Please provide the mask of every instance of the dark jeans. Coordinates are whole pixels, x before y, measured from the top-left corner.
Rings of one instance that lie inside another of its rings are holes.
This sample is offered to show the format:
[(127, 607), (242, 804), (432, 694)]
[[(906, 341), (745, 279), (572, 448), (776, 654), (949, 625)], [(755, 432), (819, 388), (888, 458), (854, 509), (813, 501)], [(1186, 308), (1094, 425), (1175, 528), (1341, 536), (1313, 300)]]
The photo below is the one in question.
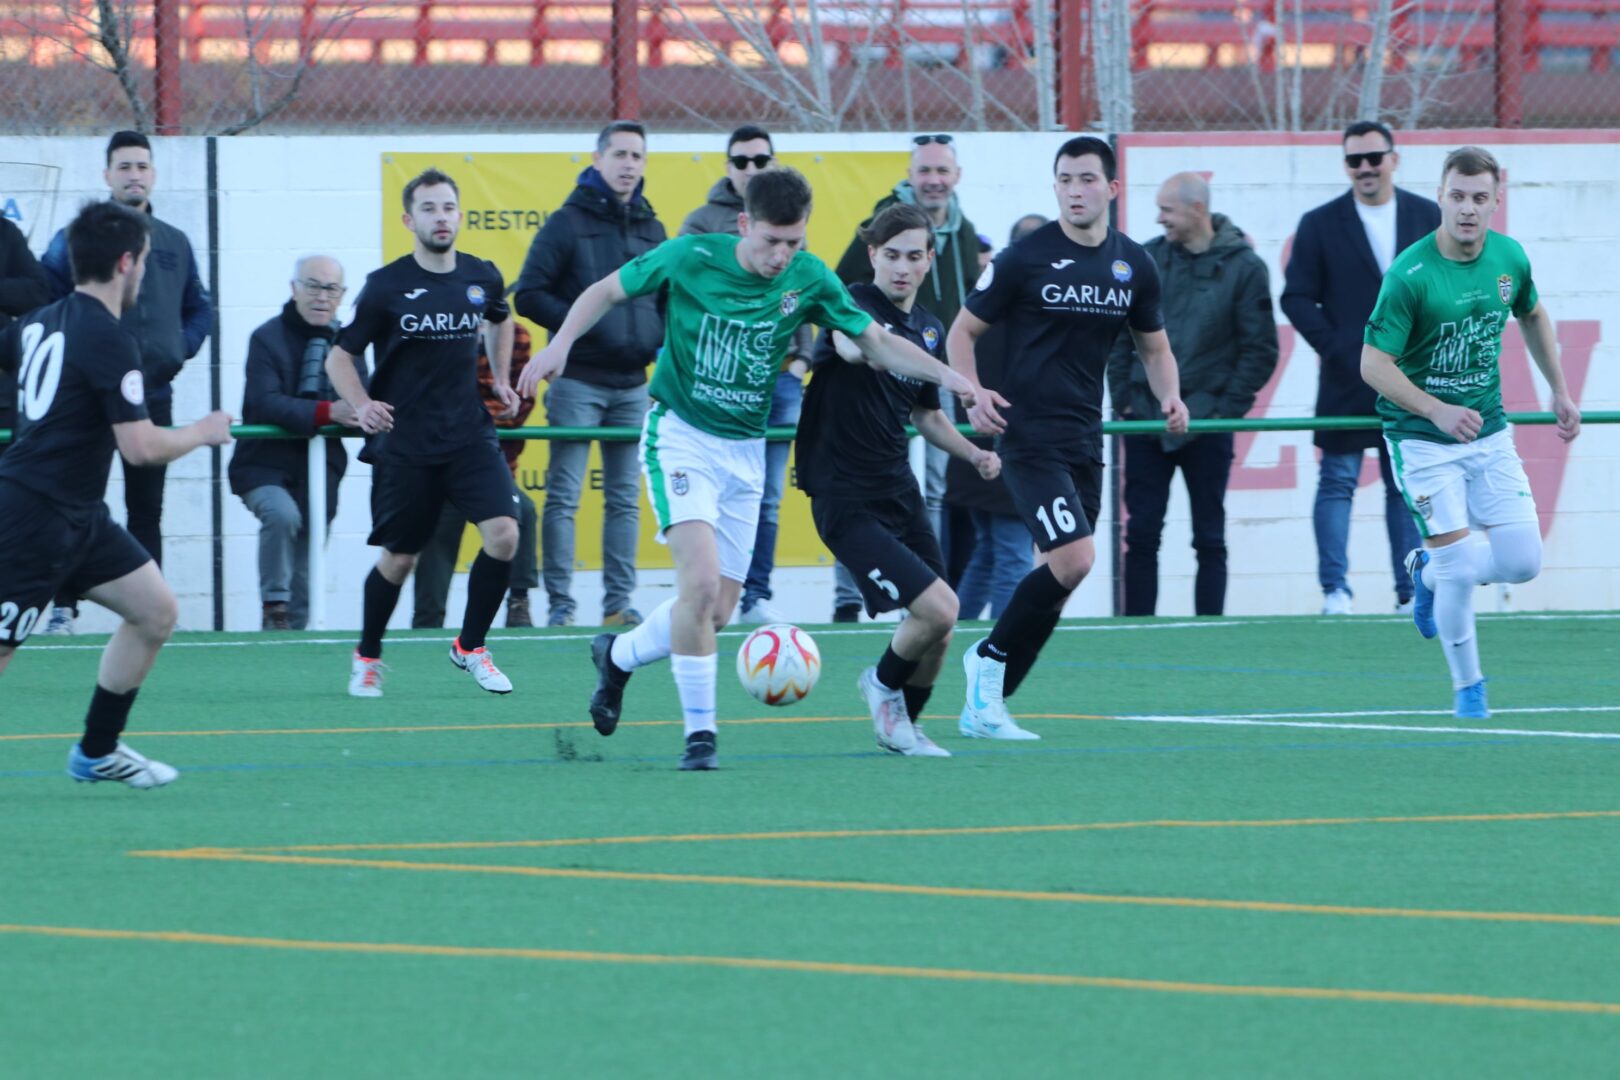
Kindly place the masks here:
[(991, 619), (999, 619), (1020, 581), (1032, 570), (1034, 548), (1029, 532), (1018, 514), (1001, 514), (975, 509), (967, 512), (975, 531), (975, 540), (967, 563), (956, 590), (960, 601), (960, 618), (969, 620), (979, 618), (988, 603)]
[[(418, 556), (413, 582), (414, 606), (412, 620), (412, 628), (439, 628), (445, 625), (448, 595), (462, 536), (468, 523), (455, 507), (446, 503), (437, 530)], [(537, 514), (532, 500), (523, 494), (518, 501), (519, 540), (508, 589), (514, 592), (538, 588), (540, 581), (537, 560)]]
[(1183, 475), (1191, 503), (1192, 545), (1196, 553), (1195, 612), (1199, 615), (1222, 615), (1227, 579), (1224, 498), (1233, 459), (1234, 436), (1225, 433), (1200, 435), (1175, 450), (1166, 452), (1158, 436), (1125, 436), (1124, 501), (1128, 516), (1125, 531), (1125, 615), (1154, 615), (1158, 588), (1158, 554), (1172, 480), (1178, 467)]
[[(1319, 580), (1324, 594), (1337, 590), (1350, 591), (1346, 579), (1349, 569), (1347, 547), (1354, 498), (1359, 482), (1365, 450), (1341, 453), (1322, 453), (1313, 519), (1319, 554)], [(1380, 470), (1385, 490), (1385, 521), (1397, 598), (1402, 604), (1412, 597), (1413, 588), (1404, 564), (1407, 554), (1421, 543), (1416, 525), (1394, 479), (1387, 445), (1380, 443), (1378, 450)]]
[[(162, 543), (161, 520), (167, 465), (131, 466), (126, 459), (123, 464), (127, 518), (126, 529), (162, 568)], [(147, 400), (148, 413), (153, 424), (162, 427), (172, 425), (172, 399)], [(55, 598), (55, 605), (73, 609), (76, 616), (79, 597), (64, 592)]]

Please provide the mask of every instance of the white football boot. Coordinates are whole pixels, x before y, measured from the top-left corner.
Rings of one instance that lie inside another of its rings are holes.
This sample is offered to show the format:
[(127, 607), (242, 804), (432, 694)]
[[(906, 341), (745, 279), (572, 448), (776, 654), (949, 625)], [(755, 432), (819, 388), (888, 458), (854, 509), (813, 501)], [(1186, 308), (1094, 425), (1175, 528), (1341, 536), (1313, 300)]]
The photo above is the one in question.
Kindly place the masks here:
[(471, 675), (480, 688), (491, 693), (502, 694), (510, 693), (513, 688), (511, 682), (494, 664), (486, 648), (482, 646), (470, 651), (465, 651), (461, 648), (458, 637), (452, 644), (449, 655), (454, 664)]
[(966, 651), (963, 661), (966, 683), (966, 699), (959, 723), (959, 732), (965, 737), (1015, 741), (1039, 740), (1039, 735), (1021, 728), (1008, 713), (1003, 696), (1006, 667), (1004, 662), (979, 656), (980, 640)]
[(386, 666), (381, 660), (364, 658), (356, 651), (352, 656), (351, 673), (348, 689), (349, 696), (364, 698), (379, 698), (383, 696), (382, 683), (383, 677), (382, 673)]
[(915, 738), (907, 711), (903, 693), (898, 690), (891, 690), (878, 681), (875, 667), (870, 667), (861, 672), (856, 685), (865, 698), (872, 717), (877, 745), (884, 750), (904, 754), (909, 753), (915, 746)]

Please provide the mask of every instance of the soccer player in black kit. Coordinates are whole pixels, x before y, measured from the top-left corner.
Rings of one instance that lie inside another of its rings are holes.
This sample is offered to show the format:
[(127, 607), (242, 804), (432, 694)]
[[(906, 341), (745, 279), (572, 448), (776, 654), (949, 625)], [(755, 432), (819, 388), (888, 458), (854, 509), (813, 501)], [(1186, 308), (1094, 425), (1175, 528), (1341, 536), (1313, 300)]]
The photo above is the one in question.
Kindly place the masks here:
[[(371, 543), (384, 552), (364, 584), (362, 636), (352, 661), (349, 694), (359, 697), (381, 697), (382, 636), (417, 556), (435, 532), (446, 500), (477, 526), (483, 545), (471, 568), (463, 626), (448, 655), (486, 691), (505, 694), (513, 687), (488, 654), (484, 639), (506, 592), (518, 540), (517, 491), (497, 440), (492, 418), (481, 401), (477, 375), (479, 335), (483, 334), (497, 393), (512, 415), (520, 403), (509, 377), (514, 333), (501, 274), (491, 262), (455, 250), (461, 217), (457, 184), (444, 173), (430, 168), (404, 186), (404, 224), (415, 236), (414, 252), (368, 275), (352, 322), (341, 331), (325, 365), (334, 388), (353, 408), (368, 439), (360, 459), (373, 465)], [(374, 367), (368, 393), (352, 362), (372, 346)]]
[(201, 446), (228, 444), (230, 417), (221, 411), (175, 431), (155, 427), (147, 413), (139, 343), (118, 320), (136, 301), (150, 248), (148, 221), (119, 205), (104, 202), (87, 205), (66, 229), (76, 288), (68, 296), (9, 325), (0, 338), (0, 369), (17, 376), (17, 425), (14, 445), (0, 461), (0, 673), (33, 630), (59, 590), (67, 588), (114, 611), (123, 619), (103, 652), (83, 736), (68, 752), (67, 772), (78, 782), (116, 781), (137, 788), (156, 788), (176, 779), (177, 769), (139, 754), (120, 740), (137, 692), (177, 620), (177, 603), (151, 555), (124, 529), (111, 520), (104, 498), (114, 448), (134, 465), (166, 464)]
[[(862, 672), (857, 684), (869, 706), (879, 747), (908, 756), (950, 757), (923, 732), (918, 719), (941, 667), (958, 614), (958, 599), (944, 579), (943, 559), (908, 455), (907, 421), (931, 444), (974, 465), (987, 480), (999, 475), (999, 456), (969, 443), (942, 414), (937, 386), (869, 365), (857, 347), (835, 331), (827, 331), (816, 346), (797, 439), (798, 485), (810, 495), (813, 519), (824, 542), (856, 580), (870, 615), (903, 607), (908, 613), (878, 663)], [(872, 283), (849, 286), (851, 298), (886, 328), (936, 358), (944, 344), (945, 328), (933, 314), (915, 305), (918, 289), (927, 278), (934, 259), (934, 234), (930, 218), (915, 206), (897, 204), (884, 210), (862, 231), (875, 277)]]
[(1016, 690), (1056, 626), (1068, 597), (1091, 569), (1096, 555), (1092, 531), (1100, 509), (1102, 482), (1101, 406), (1107, 358), (1120, 329), (1129, 328), (1172, 435), (1186, 431), (1189, 413), (1179, 396), (1179, 374), (1162, 323), (1158, 271), (1142, 247), (1109, 226), (1109, 207), (1119, 192), (1113, 149), (1102, 139), (1083, 135), (1065, 142), (1056, 155), (1053, 176), (1060, 217), (1005, 250), (984, 272), (949, 332), (947, 349), (952, 366), (977, 384), (973, 343), (993, 323), (1005, 320), (1011, 324), (1002, 392), (978, 390), (968, 416), (976, 431), (998, 435), (1005, 483), (1041, 554), (1034, 569), (1022, 580), (991, 632), (963, 656), (968, 689), (959, 729), (966, 736), (999, 739), (1034, 739), (1008, 713), (1004, 700)]

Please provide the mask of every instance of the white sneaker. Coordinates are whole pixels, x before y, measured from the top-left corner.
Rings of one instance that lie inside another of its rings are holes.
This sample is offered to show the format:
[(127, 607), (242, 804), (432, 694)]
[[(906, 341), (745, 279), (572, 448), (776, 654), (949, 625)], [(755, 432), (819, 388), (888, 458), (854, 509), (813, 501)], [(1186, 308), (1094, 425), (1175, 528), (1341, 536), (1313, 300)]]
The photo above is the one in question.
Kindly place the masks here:
[(509, 679), (495, 666), (487, 648), (482, 646), (470, 651), (463, 651), (457, 638), (452, 644), (449, 654), (451, 660), (458, 667), (470, 673), (481, 689), (498, 694), (510, 693), (513, 687)]
[(1007, 712), (1003, 696), (1006, 665), (1002, 662), (980, 656), (978, 650), (985, 638), (969, 647), (962, 660), (967, 683), (966, 700), (959, 722), (959, 732), (965, 737), (1020, 741), (1039, 740), (1039, 735), (1021, 728)]
[(1343, 589), (1336, 589), (1324, 595), (1322, 611), (1322, 615), (1351, 615), (1353, 610), (1351, 593)]
[(353, 655), (348, 692), (350, 696), (364, 698), (379, 698), (383, 696), (382, 684), (383, 678), (382, 673), (386, 666), (381, 660), (364, 658), (356, 651)]
[(951, 756), (949, 752), (932, 741), (925, 733), (920, 723), (913, 723), (912, 727), (915, 744), (912, 749), (904, 752), (907, 756), (940, 757), (947, 758)]
[(903, 754), (911, 753), (915, 746), (915, 740), (903, 693), (898, 690), (891, 690), (876, 680), (876, 667), (870, 667), (861, 672), (856, 685), (865, 698), (872, 716), (877, 744), (882, 749)]
[(71, 636), (74, 632), (74, 615), (71, 607), (61, 606), (54, 606), (50, 618), (45, 627), (38, 631), (41, 635), (50, 636)]
[(766, 600), (758, 600), (745, 609), (739, 606), (737, 622), (741, 624), (765, 625), (790, 622)]
[(67, 772), (75, 781), (91, 783), (107, 781), (120, 782), (137, 789), (148, 789), (167, 785), (179, 776), (178, 770), (166, 764), (148, 759), (120, 741), (109, 755), (98, 758), (87, 758), (76, 741), (69, 750)]

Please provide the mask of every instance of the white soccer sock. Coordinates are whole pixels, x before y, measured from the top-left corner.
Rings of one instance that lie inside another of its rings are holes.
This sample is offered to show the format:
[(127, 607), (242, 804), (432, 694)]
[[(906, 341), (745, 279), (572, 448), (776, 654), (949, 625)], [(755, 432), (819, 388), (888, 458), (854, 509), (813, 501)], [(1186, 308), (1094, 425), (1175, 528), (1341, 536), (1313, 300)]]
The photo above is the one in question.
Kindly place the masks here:
[(702, 656), (675, 654), (671, 656), (672, 672), (683, 710), (685, 732), (687, 736), (699, 731), (716, 732), (716, 716), (715, 709), (718, 654)]
[(1514, 584), (1526, 582), (1537, 576), (1541, 570), (1542, 548), (1539, 523), (1521, 522), (1490, 528), (1487, 535), (1490, 564), (1484, 581)]
[(1477, 682), (1483, 677), (1480, 668), (1472, 595), (1479, 582), (1474, 564), (1474, 544), (1463, 541), (1430, 550), (1430, 571), (1435, 595), (1434, 614), (1442, 646), (1456, 690)]
[(671, 654), (671, 615), (676, 598), (672, 597), (653, 609), (639, 626), (615, 638), (610, 655), (615, 666), (627, 672), (665, 658)]

